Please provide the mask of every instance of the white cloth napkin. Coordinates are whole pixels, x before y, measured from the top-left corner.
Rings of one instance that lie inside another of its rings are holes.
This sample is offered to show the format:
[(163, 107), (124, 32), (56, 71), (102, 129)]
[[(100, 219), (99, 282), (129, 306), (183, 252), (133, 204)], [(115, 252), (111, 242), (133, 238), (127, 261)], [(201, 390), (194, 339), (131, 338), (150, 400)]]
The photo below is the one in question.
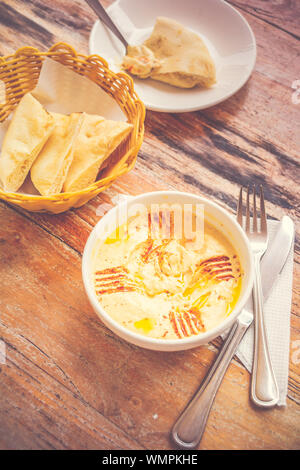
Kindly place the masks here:
[[(293, 248), (292, 246), (287, 261), (280, 275), (275, 282), (269, 297), (264, 305), (264, 317), (269, 345), (270, 354), (279, 389), (279, 399), (278, 406), (286, 406), (286, 399), (288, 382), (289, 360), (290, 334), (290, 320), (293, 274)], [(254, 339), (254, 325), (253, 322), (246, 332), (238, 348), (236, 355), (247, 369), (250, 373), (252, 370)], [(269, 242), (271, 243), (274, 237), (280, 222), (268, 220)]]

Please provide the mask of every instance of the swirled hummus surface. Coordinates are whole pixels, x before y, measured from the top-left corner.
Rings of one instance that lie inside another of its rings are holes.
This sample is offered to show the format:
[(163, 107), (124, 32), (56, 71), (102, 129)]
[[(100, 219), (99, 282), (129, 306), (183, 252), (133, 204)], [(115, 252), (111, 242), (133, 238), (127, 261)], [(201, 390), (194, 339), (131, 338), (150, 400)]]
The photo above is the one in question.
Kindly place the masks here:
[(101, 305), (114, 320), (129, 330), (154, 338), (177, 339), (199, 334), (216, 326), (230, 314), (238, 298), (240, 290), (241, 270), (239, 259), (232, 246), (220, 231), (205, 221), (202, 241), (195, 243), (195, 238), (178, 237), (171, 234), (167, 239), (158, 229), (153, 237), (149, 223), (149, 217), (139, 214), (130, 218), (126, 225), (122, 225), (104, 241), (99, 241), (94, 250), (93, 267), (93, 283), (96, 294)]
[(140, 46), (129, 46), (125, 57), (122, 64), (123, 68), (130, 73), (140, 78), (146, 78), (150, 77), (156, 80), (164, 82), (180, 88), (191, 88), (195, 86), (210, 87), (216, 82), (216, 72), (214, 63), (208, 50), (202, 39), (195, 33), (184, 27), (176, 21), (163, 17), (159, 17), (156, 21), (153, 31), (149, 38)]

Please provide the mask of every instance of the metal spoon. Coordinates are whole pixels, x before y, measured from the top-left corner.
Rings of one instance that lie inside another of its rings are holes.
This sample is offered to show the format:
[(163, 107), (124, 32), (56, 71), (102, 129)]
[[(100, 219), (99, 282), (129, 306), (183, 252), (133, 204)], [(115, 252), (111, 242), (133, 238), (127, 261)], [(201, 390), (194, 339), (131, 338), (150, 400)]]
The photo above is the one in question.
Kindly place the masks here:
[(113, 22), (102, 5), (100, 3), (98, 0), (85, 0), (88, 4), (93, 10), (97, 15), (102, 22), (109, 28), (122, 43), (125, 47), (127, 52), (128, 45), (129, 45), (127, 41), (117, 27)]

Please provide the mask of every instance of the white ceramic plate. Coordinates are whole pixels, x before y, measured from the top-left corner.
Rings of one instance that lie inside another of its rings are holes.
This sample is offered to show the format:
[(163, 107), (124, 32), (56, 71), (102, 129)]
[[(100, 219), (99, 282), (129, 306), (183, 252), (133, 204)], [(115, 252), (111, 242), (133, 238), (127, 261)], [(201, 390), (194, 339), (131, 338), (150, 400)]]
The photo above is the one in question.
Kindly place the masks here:
[[(106, 10), (123, 33), (130, 44), (140, 44), (150, 35), (157, 17), (164, 16), (176, 20), (196, 33), (203, 39), (209, 50), (216, 65), (217, 83), (209, 89), (202, 89), (197, 87), (192, 89), (182, 89), (150, 79), (145, 80), (134, 78), (136, 92), (143, 101), (148, 109), (163, 112), (182, 112), (193, 111), (206, 108), (221, 102), (236, 93), (245, 83), (249, 77), (254, 67), (256, 58), (256, 44), (254, 35), (248, 23), (240, 13), (222, 0), (185, 0), (180, 2), (172, 0), (117, 0)], [(97, 20), (91, 32), (89, 45), (91, 54), (98, 54), (107, 60), (111, 69), (116, 72), (120, 71), (120, 64), (125, 53), (125, 48), (121, 43), (106, 27), (103, 23)]]

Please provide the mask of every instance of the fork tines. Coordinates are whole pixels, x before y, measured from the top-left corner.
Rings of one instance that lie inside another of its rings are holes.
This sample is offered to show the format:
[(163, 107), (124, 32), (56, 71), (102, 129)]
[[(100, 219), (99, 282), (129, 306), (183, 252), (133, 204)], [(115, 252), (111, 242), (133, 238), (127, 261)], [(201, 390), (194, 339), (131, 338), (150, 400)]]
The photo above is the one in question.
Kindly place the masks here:
[[(245, 225), (245, 230), (248, 235), (253, 232), (254, 233), (259, 233), (258, 220), (260, 220), (260, 232), (265, 233), (267, 232), (267, 221), (265, 208), (264, 195), (263, 189), (262, 185), (259, 186), (260, 206), (260, 218), (258, 215), (257, 205), (256, 198), (256, 185), (253, 185), (252, 190), (252, 198), (253, 202), (252, 207), (252, 231), (251, 228), (251, 203), (250, 199), (251, 189), (249, 184), (246, 189), (246, 202)], [(243, 226), (243, 187), (241, 187), (239, 197), (237, 212), (237, 219), (240, 225)]]

